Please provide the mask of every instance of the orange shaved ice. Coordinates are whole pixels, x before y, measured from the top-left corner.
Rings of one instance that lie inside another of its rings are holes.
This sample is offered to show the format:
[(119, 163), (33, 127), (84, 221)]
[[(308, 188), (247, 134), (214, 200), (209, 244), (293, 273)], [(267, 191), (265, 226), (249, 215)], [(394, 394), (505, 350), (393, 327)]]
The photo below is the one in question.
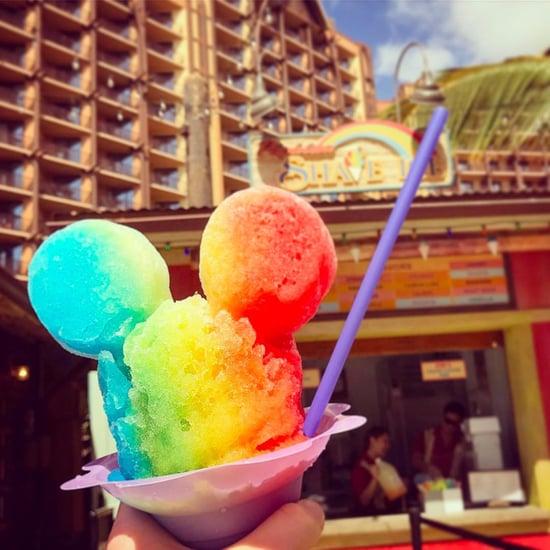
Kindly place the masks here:
[(283, 339), (268, 351), (261, 345), (256, 344), (256, 333), (247, 319), (234, 320), (226, 311), (214, 311), (206, 300), (196, 295), (178, 302), (165, 301), (144, 323), (137, 326), (127, 338), (124, 347), (124, 359), (131, 369), (133, 386), (130, 390), (130, 399), (136, 411), (136, 421), (142, 448), (151, 460), (153, 476), (197, 469), (242, 459), (304, 440), (302, 433), (303, 413), (300, 400), (301, 386), (301, 362), (292, 339)]
[(321, 301), (332, 283), (336, 269), (336, 258), (332, 238), (316, 210), (302, 198), (282, 189), (262, 185), (233, 194), (222, 202), (211, 216), (203, 234), (200, 251), (200, 278), (206, 297), (215, 311), (228, 310), (235, 319), (247, 317), (263, 342), (282, 334), (291, 334), (304, 325), (316, 312)]

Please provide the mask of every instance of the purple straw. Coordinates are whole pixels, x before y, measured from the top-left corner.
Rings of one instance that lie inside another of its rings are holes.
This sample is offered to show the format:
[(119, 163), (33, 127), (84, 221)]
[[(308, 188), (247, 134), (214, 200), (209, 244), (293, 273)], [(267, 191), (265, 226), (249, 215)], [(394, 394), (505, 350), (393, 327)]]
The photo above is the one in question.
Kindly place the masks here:
[(304, 422), (303, 431), (307, 437), (315, 436), (322, 417), (331, 397), (356, 335), (397, 237), (440, 136), (448, 116), (448, 110), (438, 106), (433, 113), (410, 169), (371, 260), (329, 361)]

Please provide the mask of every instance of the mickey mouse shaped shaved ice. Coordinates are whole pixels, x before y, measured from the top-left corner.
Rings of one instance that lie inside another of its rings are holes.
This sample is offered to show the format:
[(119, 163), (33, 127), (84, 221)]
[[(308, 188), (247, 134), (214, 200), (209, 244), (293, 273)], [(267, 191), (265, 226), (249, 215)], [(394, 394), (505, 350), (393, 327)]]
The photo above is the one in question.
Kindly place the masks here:
[(116, 442), (121, 478), (132, 479), (175, 473), (236, 461), (297, 443), (305, 438), (301, 431), (304, 415), (301, 403), (301, 359), (292, 335), (313, 316), (335, 277), (336, 259), (332, 238), (315, 209), (293, 193), (263, 185), (238, 192), (223, 201), (211, 215), (202, 237), (200, 253), (200, 277), (206, 299), (197, 294), (180, 301), (171, 299), (167, 266), (155, 247), (137, 230), (105, 220), (83, 220), (70, 225), (49, 237), (38, 249), (29, 268), (29, 296), (40, 321), (63, 347), (76, 354), (97, 358), (99, 380), (110, 428)]

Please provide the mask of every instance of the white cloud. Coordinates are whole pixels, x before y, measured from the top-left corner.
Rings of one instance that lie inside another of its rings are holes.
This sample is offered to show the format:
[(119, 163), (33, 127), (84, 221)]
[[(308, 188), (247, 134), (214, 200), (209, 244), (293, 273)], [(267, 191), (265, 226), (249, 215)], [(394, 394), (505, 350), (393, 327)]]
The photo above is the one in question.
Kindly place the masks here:
[(474, 0), (453, 0), (450, 4), (450, 18), (446, 27), (446, 32), (455, 32), (457, 40), (462, 40), (465, 52), (470, 58), (469, 63), (490, 62), (499, 61), (507, 57), (525, 54), (537, 54), (550, 46), (550, 2), (546, 0)]
[[(393, 40), (377, 46), (375, 53), (375, 73), (380, 77), (392, 75), (402, 47), (410, 40), (420, 40), (427, 50), (430, 66), (434, 70), (460, 65), (469, 65), (479, 63), (498, 62), (508, 57), (519, 55), (538, 54), (550, 46), (550, 0), (388, 0), (387, 18), (393, 35)], [(404, 80), (415, 80), (421, 71), (420, 56), (411, 52), (403, 61), (400, 76)], [(394, 38), (399, 37), (403, 41), (399, 43)]]
[[(399, 56), (403, 49), (403, 43), (387, 43), (377, 47), (375, 58), (375, 74), (378, 76), (393, 76), (398, 60)], [(400, 82), (410, 81), (415, 81), (420, 75), (423, 69), (423, 60), (421, 51), (417, 47), (413, 47), (403, 55), (398, 75)], [(426, 44), (422, 44), (427, 56), (430, 69), (434, 72), (452, 66), (457, 62), (452, 52), (446, 48), (441, 46)]]

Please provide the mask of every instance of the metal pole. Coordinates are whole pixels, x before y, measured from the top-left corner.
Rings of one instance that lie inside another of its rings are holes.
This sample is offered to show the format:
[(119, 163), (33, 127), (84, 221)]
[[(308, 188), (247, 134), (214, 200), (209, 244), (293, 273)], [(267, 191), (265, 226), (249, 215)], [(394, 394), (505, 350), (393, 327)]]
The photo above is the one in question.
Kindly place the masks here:
[(405, 55), (410, 48), (416, 47), (420, 50), (422, 57), (423, 64), (425, 73), (429, 73), (429, 68), (427, 56), (426, 52), (422, 44), (416, 41), (411, 41), (403, 48), (399, 56), (394, 73), (394, 88), (396, 112), (396, 119), (398, 123), (401, 123), (401, 115), (400, 102), (398, 97), (399, 87), (399, 83), (398, 76), (401, 63)]
[(408, 509), (409, 520), (411, 533), (411, 538), (412, 550), (422, 550), (421, 520), (420, 513), (421, 513), (419, 503), (412, 503)]

